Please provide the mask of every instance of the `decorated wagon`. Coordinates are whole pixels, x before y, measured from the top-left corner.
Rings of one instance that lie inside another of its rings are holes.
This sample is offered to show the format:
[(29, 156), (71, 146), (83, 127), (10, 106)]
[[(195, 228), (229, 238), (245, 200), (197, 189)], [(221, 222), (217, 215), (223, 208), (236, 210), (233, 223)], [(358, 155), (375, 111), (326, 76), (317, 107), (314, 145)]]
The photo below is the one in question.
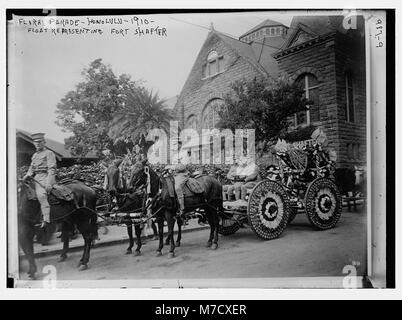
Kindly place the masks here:
[(327, 140), (323, 132), (319, 128), (313, 133), (311, 143), (301, 148), (290, 146), (284, 140), (279, 140), (274, 149), (278, 160), (278, 165), (271, 165), (268, 170), (268, 179), (259, 182), (251, 191), (248, 197), (248, 201), (224, 201), (224, 210), (219, 228), (219, 232), (224, 235), (234, 234), (243, 224), (249, 224), (254, 232), (263, 239), (273, 239), (279, 237), (286, 227), (295, 217), (299, 213), (305, 212), (312, 225), (321, 230), (333, 228), (337, 223), (341, 215), (342, 199), (334, 178), (336, 154), (332, 151), (326, 149)]

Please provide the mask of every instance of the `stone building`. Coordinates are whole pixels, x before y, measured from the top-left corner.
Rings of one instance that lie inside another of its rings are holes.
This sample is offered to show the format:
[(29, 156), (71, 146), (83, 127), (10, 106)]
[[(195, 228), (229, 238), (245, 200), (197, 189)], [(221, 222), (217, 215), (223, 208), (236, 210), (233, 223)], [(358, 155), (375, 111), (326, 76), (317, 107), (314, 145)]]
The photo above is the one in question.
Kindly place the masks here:
[[(365, 164), (366, 156), (366, 91), (364, 29), (363, 19), (357, 19), (357, 30), (346, 30), (343, 26), (343, 16), (317, 16), (313, 17), (294, 17), (290, 26), (290, 31), (281, 49), (272, 56), (277, 60), (281, 72), (290, 76), (293, 81), (300, 82), (304, 89), (307, 97), (315, 102), (307, 110), (294, 116), (292, 129), (302, 131), (304, 127), (321, 127), (327, 135), (330, 147), (336, 150), (338, 157), (338, 165), (345, 167)], [(308, 137), (300, 135), (300, 139), (308, 139)]]
[(216, 109), (224, 107), (223, 97), (230, 91), (230, 84), (237, 80), (251, 80), (257, 77), (275, 77), (286, 75), (304, 87), (306, 97), (315, 102), (306, 111), (300, 112), (290, 119), (291, 125), (288, 137), (290, 142), (298, 143), (308, 140), (312, 131), (317, 127), (321, 127), (328, 136), (330, 147), (337, 151), (339, 166), (350, 166), (365, 163), (366, 119), (365, 78), (364, 24), (358, 19), (357, 30), (344, 30), (342, 22), (344, 16), (295, 16), (292, 20), (290, 27), (268, 19), (245, 33), (237, 39), (216, 31), (212, 27), (195, 61), (192, 69), (177, 100), (174, 110), (180, 129), (191, 128), (197, 130), (214, 128), (219, 120)]

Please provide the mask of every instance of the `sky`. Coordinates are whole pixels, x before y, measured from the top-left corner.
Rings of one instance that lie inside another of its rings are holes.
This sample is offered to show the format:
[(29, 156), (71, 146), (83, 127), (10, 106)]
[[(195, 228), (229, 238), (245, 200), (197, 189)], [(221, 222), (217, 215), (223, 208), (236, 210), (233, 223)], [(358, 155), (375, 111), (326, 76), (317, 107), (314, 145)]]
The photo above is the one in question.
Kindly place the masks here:
[[(9, 56), (8, 63), (9, 81), (11, 89), (9, 111), (15, 112), (15, 124), (16, 128), (32, 132), (44, 132), (48, 138), (61, 142), (72, 134), (55, 125), (56, 117), (55, 110), (58, 102), (83, 79), (81, 73), (93, 60), (101, 58), (105, 64), (109, 64), (116, 75), (127, 74), (134, 80), (143, 80), (147, 88), (158, 93), (160, 98), (167, 99), (179, 94), (190, 71), (200, 49), (208, 34), (211, 22), (216, 30), (229, 34), (236, 38), (268, 18), (289, 26), (294, 12), (261, 11), (259, 12), (179, 14), (163, 14), (148, 16), (136, 16), (137, 19), (147, 19), (153, 23), (143, 20), (142, 29), (159, 26), (166, 29), (166, 36), (158, 36), (152, 35), (138, 36), (134, 34), (140, 20), (130, 20), (135, 16), (112, 16), (88, 17), (93, 19), (104, 18), (123, 18), (123, 25), (88, 25), (87, 16), (75, 17), (52, 17), (56, 19), (80, 19), (79, 26), (92, 29), (102, 29), (103, 33), (94, 35), (88, 34), (77, 35), (34, 33), (27, 29), (35, 27), (20, 22), (20, 17), (15, 17), (13, 24), (9, 25)], [(129, 29), (126, 34), (117, 34), (110, 29)], [(34, 17), (24, 17), (26, 23), (32, 22)]]

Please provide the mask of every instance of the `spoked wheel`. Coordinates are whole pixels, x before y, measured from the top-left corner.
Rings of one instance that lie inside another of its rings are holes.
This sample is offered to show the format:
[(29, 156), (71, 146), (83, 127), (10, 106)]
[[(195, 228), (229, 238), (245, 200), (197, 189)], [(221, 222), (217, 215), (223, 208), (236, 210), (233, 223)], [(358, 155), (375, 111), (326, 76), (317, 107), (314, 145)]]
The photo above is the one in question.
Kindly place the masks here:
[(240, 223), (236, 220), (232, 218), (225, 214), (224, 214), (220, 217), (219, 222), (218, 229), (218, 233), (225, 236), (233, 234), (237, 231), (238, 231), (240, 227)]
[(327, 178), (318, 178), (311, 183), (307, 189), (305, 200), (305, 204), (307, 216), (310, 222), (316, 227), (322, 230), (333, 228), (340, 219), (342, 207), (342, 201), (340, 193), (335, 183), (331, 180)]
[(273, 239), (279, 237), (284, 230), (288, 222), (290, 208), (289, 205), (289, 198), (286, 191), (282, 185), (277, 182), (269, 180), (265, 180), (256, 185), (250, 195), (248, 205), (248, 215), (251, 227), (260, 238), (267, 239)]

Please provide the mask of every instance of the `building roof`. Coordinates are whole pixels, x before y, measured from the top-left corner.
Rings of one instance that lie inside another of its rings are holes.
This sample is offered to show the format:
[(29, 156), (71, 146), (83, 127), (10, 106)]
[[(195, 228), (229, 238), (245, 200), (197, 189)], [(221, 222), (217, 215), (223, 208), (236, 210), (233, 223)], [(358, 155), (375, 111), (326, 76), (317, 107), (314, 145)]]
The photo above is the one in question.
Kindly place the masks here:
[(258, 63), (264, 68), (269, 75), (276, 77), (279, 73), (279, 66), (277, 60), (273, 58), (272, 54), (278, 51), (278, 48), (281, 48), (285, 40), (285, 37), (271, 37), (269, 38), (265, 38), (260, 41), (250, 43), (256, 55)]
[[(344, 16), (342, 15), (334, 15), (332, 16), (297, 16), (293, 17), (290, 27), (291, 32), (288, 33), (286, 38), (282, 45), (281, 49), (274, 53), (275, 58), (287, 53), (317, 42), (321, 41), (330, 37), (338, 32), (346, 35), (350, 31), (343, 26)], [(364, 21), (358, 17), (357, 22), (357, 32), (364, 36)]]
[[(88, 153), (86, 156), (81, 157), (75, 156), (71, 154), (70, 150), (67, 149), (63, 143), (56, 141), (51, 139), (45, 138), (46, 142), (46, 148), (54, 152), (59, 160), (64, 159), (75, 159), (79, 158), (96, 159), (97, 157), (95, 153), (93, 152)], [(16, 132), (17, 137), (19, 137), (33, 144), (33, 139), (32, 141), (31, 133), (23, 130), (17, 129)]]
[(167, 109), (172, 110), (175, 106), (177, 102), (178, 98), (178, 95), (175, 96), (165, 100), (164, 105)]
[[(345, 16), (339, 15), (334, 16), (297, 16), (293, 17), (290, 27), (291, 30), (295, 30), (298, 28), (299, 24), (304, 26), (306, 31), (310, 31), (309, 33), (313, 35), (318, 36), (331, 32), (338, 31), (343, 33), (347, 33), (344, 27), (343, 29), (342, 23)], [(292, 32), (287, 35), (290, 36)]]
[(240, 55), (249, 59), (253, 61), (257, 62), (257, 59), (253, 50), (252, 47), (248, 44), (244, 42), (229, 36), (217, 31), (214, 31), (223, 41), (233, 49), (237, 51)]
[[(262, 72), (267, 73), (271, 73), (270, 70), (264, 68), (264, 66), (259, 63), (258, 58), (255, 51), (252, 46), (252, 45), (231, 37), (217, 31), (213, 31), (223, 42), (242, 57), (246, 59), (250, 63), (251, 63), (258, 69)], [(271, 62), (276, 63), (272, 57), (267, 58), (274, 61)]]
[(270, 26), (282, 26), (286, 27), (285, 25), (281, 23), (270, 19), (266, 19), (261, 23), (251, 29), (239, 37), (240, 38), (241, 38), (248, 35), (261, 28)]

